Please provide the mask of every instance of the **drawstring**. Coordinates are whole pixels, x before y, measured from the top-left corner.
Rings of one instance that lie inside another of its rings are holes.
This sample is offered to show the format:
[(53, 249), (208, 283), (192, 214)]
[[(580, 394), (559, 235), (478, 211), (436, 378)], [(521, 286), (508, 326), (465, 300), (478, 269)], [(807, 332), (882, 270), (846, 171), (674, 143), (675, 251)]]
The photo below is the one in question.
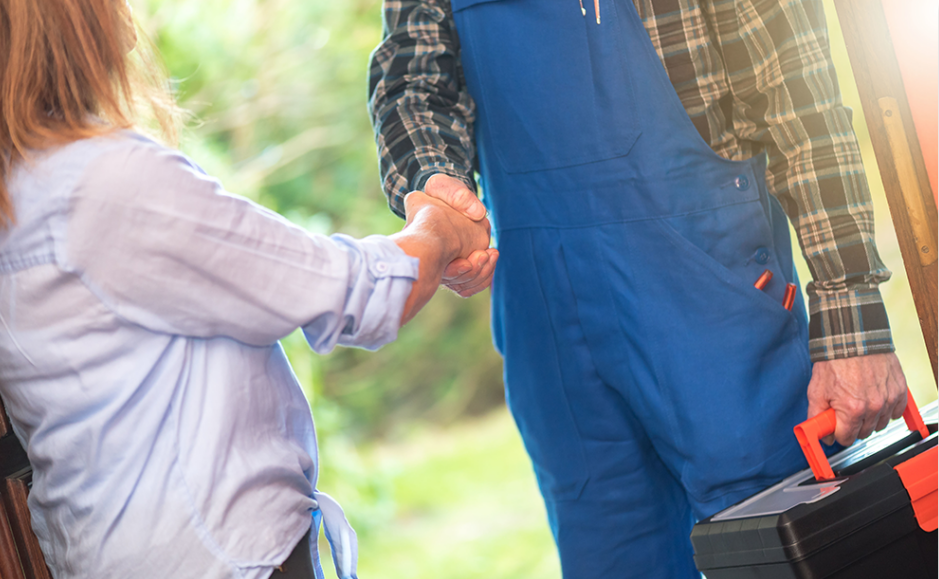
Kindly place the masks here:
[[(600, 19), (599, 4), (599, 0), (594, 0), (594, 4), (597, 24), (600, 24), (601, 20)], [(583, 0), (579, 0), (582, 13), (583, 17), (586, 15), (586, 11), (583, 5)]]
[(326, 537), (331, 548), (335, 568), (340, 579), (357, 579), (356, 571), (357, 565), (357, 539), (356, 534), (347, 520), (342, 509), (334, 499), (328, 495), (314, 489), (314, 499), (318, 505), (318, 511), (314, 511), (314, 517), (321, 515)]

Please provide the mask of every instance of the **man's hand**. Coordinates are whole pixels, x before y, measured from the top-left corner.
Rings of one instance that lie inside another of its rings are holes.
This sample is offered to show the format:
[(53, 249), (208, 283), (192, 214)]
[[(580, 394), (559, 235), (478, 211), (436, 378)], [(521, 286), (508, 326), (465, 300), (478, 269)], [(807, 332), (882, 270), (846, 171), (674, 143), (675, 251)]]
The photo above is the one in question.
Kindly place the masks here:
[(444, 266), (459, 258), (465, 259), (473, 254), (488, 247), (490, 236), (490, 225), (485, 216), (480, 220), (470, 220), (445, 202), (434, 198), (420, 191), (415, 191), (408, 194), (404, 201), (407, 217), (404, 231), (423, 235), (436, 243), (439, 253), (438, 257), (445, 260)]
[[(498, 257), (498, 250), (489, 247), (475, 251), (464, 258), (458, 258), (448, 265), (442, 277), (442, 284), (463, 297), (468, 297), (485, 289), (490, 285)], [(444, 174), (436, 174), (429, 178), (425, 185), (424, 192), (428, 195), (446, 203), (473, 221), (480, 221), (486, 218), (486, 208), (472, 191), (461, 181)]]
[(489, 221), (484, 218), (478, 221), (472, 221), (445, 203), (415, 190), (405, 198), (407, 221), (403, 230), (389, 237), (409, 255), (420, 259), (418, 279), (413, 285), (402, 315), (402, 325), (411, 319), (430, 299), (441, 282), (444, 271), (454, 260), (467, 258), (488, 247), (490, 236)]
[[(874, 431), (883, 429), (889, 420), (901, 417), (906, 405), (907, 383), (895, 353), (871, 355), (817, 362), (813, 366), (812, 378), (808, 387), (808, 418), (812, 417), (832, 407), (836, 412), (836, 428), (833, 438), (845, 446), (851, 445), (856, 439), (864, 439)], [(825, 442), (831, 445), (833, 437), (828, 437)]]

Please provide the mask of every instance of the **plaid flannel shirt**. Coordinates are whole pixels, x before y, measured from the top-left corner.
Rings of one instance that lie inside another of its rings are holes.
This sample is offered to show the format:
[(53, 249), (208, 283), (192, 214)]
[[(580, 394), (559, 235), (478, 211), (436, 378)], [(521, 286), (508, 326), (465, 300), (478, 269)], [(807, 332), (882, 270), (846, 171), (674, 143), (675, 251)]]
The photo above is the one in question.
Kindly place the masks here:
[[(814, 361), (894, 351), (888, 321), (878, 285), (890, 277), (875, 248), (872, 205), (859, 149), (851, 124), (851, 111), (842, 105), (820, 0), (632, 0), (675, 89), (697, 130), (717, 153), (729, 159), (742, 160), (764, 152), (768, 155), (767, 187), (781, 203), (793, 223), (814, 280), (808, 284), (810, 351)], [(409, 191), (423, 188), (428, 178), (437, 172), (457, 177), (473, 187), (475, 152), (473, 138), (474, 105), (466, 90), (459, 58), (459, 43), (448, 0), (384, 0), (384, 38), (371, 57), (369, 106), (375, 130), (384, 189), (393, 212), (404, 216), (403, 198)]]

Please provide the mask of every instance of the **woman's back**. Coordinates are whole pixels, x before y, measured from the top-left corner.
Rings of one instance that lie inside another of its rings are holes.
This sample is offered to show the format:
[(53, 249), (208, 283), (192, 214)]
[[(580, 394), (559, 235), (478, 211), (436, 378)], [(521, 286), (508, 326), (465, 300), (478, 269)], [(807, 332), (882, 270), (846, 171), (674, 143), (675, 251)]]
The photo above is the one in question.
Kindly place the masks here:
[[(339, 341), (374, 347), (395, 337), (403, 296), (386, 315), (364, 315), (375, 285), (393, 286), (397, 275), (416, 275), (416, 265), (385, 238), (360, 241), (313, 237), (254, 204), (226, 193), (179, 154), (127, 132), (80, 141), (39, 155), (13, 172), (8, 182), (19, 221), (0, 236), (0, 392), (35, 470), (30, 502), (36, 534), (57, 577), (128, 577), (148, 568), (155, 577), (266, 577), (310, 526), (316, 476), (314, 432), (309, 409), (276, 339), (303, 325), (312, 346), (326, 351)], [(409, 280), (395, 290), (406, 297)]]

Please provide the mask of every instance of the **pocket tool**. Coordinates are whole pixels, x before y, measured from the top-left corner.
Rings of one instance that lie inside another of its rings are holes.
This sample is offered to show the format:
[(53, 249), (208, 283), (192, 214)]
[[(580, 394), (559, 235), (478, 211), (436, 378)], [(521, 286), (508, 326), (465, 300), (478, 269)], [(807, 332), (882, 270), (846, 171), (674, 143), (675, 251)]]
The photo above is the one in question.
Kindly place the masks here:
[(796, 284), (792, 283), (788, 283), (785, 292), (782, 304), (785, 309), (790, 310), (792, 309), (795, 298), (797, 288)]
[(754, 284), (755, 288), (762, 291), (773, 277), (773, 273), (767, 268), (759, 277)]
[[(600, 24), (599, 4), (599, 0), (594, 0), (594, 4), (596, 19), (597, 24)], [(586, 16), (586, 11), (583, 4), (583, 0), (579, 0), (580, 2), (580, 6), (583, 16)]]

